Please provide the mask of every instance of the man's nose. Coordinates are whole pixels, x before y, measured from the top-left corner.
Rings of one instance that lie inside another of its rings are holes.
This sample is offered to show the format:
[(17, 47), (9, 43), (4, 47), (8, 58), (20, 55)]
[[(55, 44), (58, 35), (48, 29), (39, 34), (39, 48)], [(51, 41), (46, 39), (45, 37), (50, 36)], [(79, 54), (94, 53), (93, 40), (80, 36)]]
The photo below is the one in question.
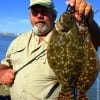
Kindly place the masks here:
[(40, 12), (38, 12), (37, 15), (38, 18), (43, 18), (43, 14)]

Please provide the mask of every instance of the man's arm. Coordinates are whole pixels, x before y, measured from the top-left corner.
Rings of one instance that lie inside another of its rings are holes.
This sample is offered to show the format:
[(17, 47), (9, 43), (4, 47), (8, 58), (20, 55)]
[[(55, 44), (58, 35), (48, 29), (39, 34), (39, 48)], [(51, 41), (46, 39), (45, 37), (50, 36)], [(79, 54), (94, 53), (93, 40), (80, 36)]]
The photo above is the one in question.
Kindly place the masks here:
[(98, 47), (99, 45), (100, 47), (100, 26), (96, 25), (98, 24), (94, 21), (94, 14), (92, 9), (92, 5), (88, 2), (85, 0), (66, 0), (66, 3), (74, 8), (74, 15), (76, 19), (76, 20), (78, 23), (82, 22), (83, 18), (81, 17), (84, 16), (89, 20), (86, 21), (88, 21), (87, 25), (88, 24), (89, 33), (91, 34), (91, 39), (93, 43), (95, 48), (96, 48), (97, 51)]
[(93, 19), (93, 21), (88, 23), (89, 33), (90, 31), (92, 41), (96, 49), (97, 50), (100, 45), (100, 26), (98, 26), (98, 25)]

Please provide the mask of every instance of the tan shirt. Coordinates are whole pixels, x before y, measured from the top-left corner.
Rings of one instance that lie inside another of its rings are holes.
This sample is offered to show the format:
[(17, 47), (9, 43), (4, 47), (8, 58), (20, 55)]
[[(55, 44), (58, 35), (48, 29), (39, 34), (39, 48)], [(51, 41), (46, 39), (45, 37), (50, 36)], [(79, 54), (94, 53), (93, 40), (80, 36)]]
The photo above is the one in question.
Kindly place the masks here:
[[(57, 79), (54, 73), (50, 67), (48, 63), (46, 55), (46, 51), (44, 52), (32, 62), (26, 66), (18, 72), (14, 81), (14, 83), (10, 89), (11, 95), (12, 100), (47, 100), (45, 98), (52, 87), (56, 84), (57, 80)], [(13, 41), (8, 49), (6, 56), (6, 57), (2, 62), (2, 64), (5, 64), (9, 66), (12, 66), (14, 70), (18, 70), (20, 68), (36, 56), (45, 49), (47, 48), (48, 40), (51, 34), (50, 32), (47, 37), (42, 41), (39, 44), (39, 37), (36, 35), (31, 31), (30, 32), (23, 34), (19, 36)], [(56, 98), (59, 92), (60, 88), (61, 87), (58, 87), (48, 100), (56, 100)]]

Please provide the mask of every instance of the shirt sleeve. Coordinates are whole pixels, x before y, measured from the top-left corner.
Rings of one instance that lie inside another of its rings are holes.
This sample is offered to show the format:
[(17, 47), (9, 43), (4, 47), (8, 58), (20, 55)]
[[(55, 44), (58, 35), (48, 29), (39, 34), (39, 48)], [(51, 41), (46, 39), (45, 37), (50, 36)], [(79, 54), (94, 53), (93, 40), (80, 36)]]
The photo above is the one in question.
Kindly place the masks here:
[(14, 55), (17, 51), (18, 52), (21, 50), (25, 49), (26, 44), (28, 39), (27, 39), (30, 35), (32, 33), (27, 32), (29, 33), (21, 34), (20, 36), (16, 37), (17, 38), (13, 40), (9, 46), (6, 53), (5, 57), (1, 62), (1, 64), (3, 64), (7, 65), (12, 68), (13, 59), (15, 58), (12, 58), (12, 55), (16, 56)]
[[(1, 64), (4, 64), (10, 67), (12, 66), (11, 62), (12, 62), (11, 58), (12, 54), (18, 50), (19, 49), (23, 47), (25, 43), (24, 42), (24, 38), (22, 41), (21, 37), (23, 36), (20, 36), (18, 37), (12, 41), (7, 50), (5, 57), (1, 62)], [(23, 44), (23, 45), (22, 46), (22, 44)]]

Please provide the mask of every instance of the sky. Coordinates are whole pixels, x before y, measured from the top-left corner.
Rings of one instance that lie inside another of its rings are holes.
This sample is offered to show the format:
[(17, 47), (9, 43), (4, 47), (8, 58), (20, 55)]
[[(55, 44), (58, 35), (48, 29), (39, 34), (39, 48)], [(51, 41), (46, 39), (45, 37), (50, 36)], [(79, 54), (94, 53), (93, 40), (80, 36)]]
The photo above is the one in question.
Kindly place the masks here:
[[(31, 29), (31, 25), (29, 19), (29, 11), (28, 6), (29, 8), (29, 0), (0, 0), (0, 33), (19, 33), (17, 34), (22, 33), (28, 31)], [(94, 12), (98, 12), (94, 14), (94, 18), (96, 22), (100, 25), (100, 0), (86, 0), (92, 4)], [(67, 0), (54, 0), (54, 2), (58, 15), (57, 13), (58, 17), (65, 11), (66, 7), (65, 2)], [(99, 13), (98, 11), (99, 8)]]

